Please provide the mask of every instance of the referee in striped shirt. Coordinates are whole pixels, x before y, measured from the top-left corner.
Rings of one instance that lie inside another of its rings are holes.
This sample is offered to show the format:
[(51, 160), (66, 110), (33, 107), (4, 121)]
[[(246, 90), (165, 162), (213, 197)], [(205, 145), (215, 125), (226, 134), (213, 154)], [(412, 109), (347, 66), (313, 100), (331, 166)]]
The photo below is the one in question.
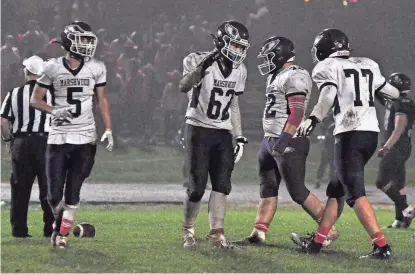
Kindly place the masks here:
[[(10, 219), (12, 230), (12, 236), (21, 238), (32, 237), (28, 234), (27, 219), (28, 209), (32, 186), (36, 177), (39, 184), (41, 206), (43, 210), (44, 234), (45, 237), (50, 237), (53, 231), (52, 226), (54, 219), (53, 214), (47, 200), (47, 188), (45, 164), (45, 155), (49, 125), (49, 115), (43, 112), (36, 110), (30, 106), (30, 99), (38, 77), (42, 73), (43, 61), (39, 56), (33, 56), (23, 61), (25, 77), (27, 82), (23, 85), (15, 88), (7, 94), (1, 108), (1, 119), (2, 137), (6, 144), (10, 149), (12, 161), (12, 172), (10, 181), (11, 185), (11, 206)], [(49, 91), (44, 99), (49, 103), (52, 99), (52, 95)]]

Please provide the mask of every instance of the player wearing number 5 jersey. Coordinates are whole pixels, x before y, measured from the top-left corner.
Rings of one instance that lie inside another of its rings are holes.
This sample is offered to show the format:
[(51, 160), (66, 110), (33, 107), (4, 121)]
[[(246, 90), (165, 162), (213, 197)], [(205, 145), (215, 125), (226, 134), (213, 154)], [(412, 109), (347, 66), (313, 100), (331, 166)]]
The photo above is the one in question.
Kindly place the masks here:
[[(192, 53), (183, 60), (183, 77), (180, 83), (181, 92), (190, 92), (188, 108), (186, 112), (187, 134), (187, 156), (189, 171), (189, 184), (184, 203), (184, 212), (183, 233), (184, 247), (195, 247), (196, 243), (194, 227), (209, 175), (211, 180), (212, 190), (209, 201), (210, 240), (213, 247), (224, 248), (232, 247), (224, 236), (224, 220), (227, 197), (231, 190), (231, 175), (235, 162), (239, 161), (243, 151), (243, 145), (248, 142), (242, 135), (238, 97), (245, 90), (246, 68), (242, 63), (245, 58), (249, 43), (249, 33), (243, 24), (233, 21), (228, 21), (219, 26), (214, 42), (216, 46), (214, 52)], [(232, 134), (238, 144), (233, 149)]]
[[(64, 30), (61, 35), (61, 44), (68, 54), (64, 57), (50, 60), (45, 64), (43, 74), (38, 80), (37, 86), (31, 98), (31, 105), (38, 109), (52, 114), (50, 131), (46, 155), (46, 167), (48, 190), (48, 199), (55, 216), (54, 231), (51, 240), (52, 244), (62, 248), (67, 246), (68, 237), (74, 220), (76, 210), (79, 205), (81, 185), (89, 175), (93, 167), (96, 150), (96, 130), (93, 112), (93, 95), (97, 95), (98, 102), (106, 128), (102, 140), (107, 139), (109, 143), (107, 149), (111, 151), (113, 146), (109, 105), (106, 98), (106, 66), (101, 62), (93, 59), (98, 40), (89, 25), (83, 22), (71, 22)], [(52, 106), (45, 103), (42, 99), (45, 95), (46, 89), (50, 89), (52, 94)]]
[(336, 29), (325, 29), (316, 38), (312, 50), (314, 60), (318, 62), (313, 71), (312, 77), (320, 91), (319, 99), (309, 118), (300, 125), (299, 134), (303, 136), (310, 134), (315, 125), (323, 119), (333, 106), (335, 125), (334, 133), (335, 139), (334, 155), (337, 179), (331, 181), (327, 188), (328, 199), (323, 218), (317, 231), (310, 237), (300, 237), (296, 234), (292, 234), (292, 239), (308, 253), (318, 253), (331, 228), (342, 212), (344, 201), (354, 210), (363, 226), (371, 238), (374, 246), (373, 250), (367, 257), (378, 259), (388, 259), (391, 255), (391, 249), (379, 226), (370, 203), (366, 196), (364, 180), (364, 167), (375, 151), (377, 146), (379, 127), (374, 104), (374, 97), (396, 99), (399, 95), (399, 91), (388, 83), (382, 75), (377, 64), (369, 58), (357, 57), (349, 57), (350, 49), (348, 37), (341, 31)]

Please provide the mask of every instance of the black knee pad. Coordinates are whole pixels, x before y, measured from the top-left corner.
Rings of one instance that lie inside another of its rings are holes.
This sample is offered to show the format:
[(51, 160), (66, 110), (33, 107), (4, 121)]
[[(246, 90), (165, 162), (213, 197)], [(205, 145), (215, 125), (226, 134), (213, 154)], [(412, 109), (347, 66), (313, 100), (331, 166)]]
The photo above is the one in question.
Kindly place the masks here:
[(272, 169), (273, 170), (260, 171), (259, 174), (261, 183), (260, 184), (260, 197), (263, 198), (277, 197), (278, 196), (279, 184), (276, 179), (275, 171)]
[(307, 187), (306, 188), (304, 184), (300, 186), (291, 186), (287, 185), (287, 188), (292, 200), (298, 204), (302, 205), (310, 194), (310, 192)]
[(217, 185), (217, 186), (212, 184), (212, 191), (218, 192), (223, 194), (225, 195), (229, 195), (231, 191), (232, 187), (230, 182), (229, 184), (221, 184)]
[(331, 181), (330, 181), (327, 187), (326, 192), (327, 197), (332, 198), (340, 198), (345, 196), (345, 192), (343, 186), (339, 180), (333, 180)]
[(189, 201), (194, 203), (199, 202), (202, 198), (204, 194), (205, 191), (203, 190), (204, 191), (199, 191), (189, 190), (188, 188), (187, 192), (188, 198), (189, 196)]

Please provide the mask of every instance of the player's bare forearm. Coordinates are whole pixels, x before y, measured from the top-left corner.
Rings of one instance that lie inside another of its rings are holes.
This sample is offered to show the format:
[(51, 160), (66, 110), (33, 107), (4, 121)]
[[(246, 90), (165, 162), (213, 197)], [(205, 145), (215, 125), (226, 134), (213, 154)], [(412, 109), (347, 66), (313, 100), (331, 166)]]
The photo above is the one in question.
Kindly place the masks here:
[(332, 107), (337, 94), (337, 87), (332, 85), (327, 85), (321, 90), (318, 102), (314, 107), (312, 113), (311, 112), (310, 116), (315, 116), (320, 123), (324, 117), (326, 117), (329, 111)]
[(4, 118), (1, 118), (1, 133), (2, 137), (4, 140), (8, 140), (11, 136), (10, 128), (8, 119)]
[(232, 135), (235, 137), (242, 136), (241, 117), (239, 105), (239, 101), (238, 96), (234, 96), (232, 99), (231, 106), (231, 122), (233, 130), (232, 131)]
[(387, 141), (384, 146), (385, 146), (390, 149), (391, 148), (394, 146), (401, 136), (404, 131), (407, 122), (407, 118), (406, 115), (402, 114), (403, 115), (399, 114), (395, 116), (395, 128)]
[(41, 88), (43, 87), (36, 86), (32, 94), (30, 101), (30, 105), (34, 108), (41, 111), (51, 114), (54, 108), (50, 105), (46, 103), (43, 99), (46, 94), (47, 91), (46, 88)]
[(105, 86), (103, 87), (97, 87), (96, 92), (97, 92), (98, 104), (102, 118), (104, 122), (106, 130), (112, 130), (111, 119), (110, 112), (110, 108), (106, 95), (106, 90)]

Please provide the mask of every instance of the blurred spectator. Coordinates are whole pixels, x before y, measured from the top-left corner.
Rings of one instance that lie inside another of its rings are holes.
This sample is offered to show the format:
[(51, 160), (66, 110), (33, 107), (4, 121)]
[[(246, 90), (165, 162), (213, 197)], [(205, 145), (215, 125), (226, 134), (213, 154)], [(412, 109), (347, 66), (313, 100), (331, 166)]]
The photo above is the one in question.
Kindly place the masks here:
[(28, 30), (23, 36), (23, 43), (25, 51), (23, 55), (23, 57), (27, 57), (31, 55), (39, 53), (47, 42), (48, 40), (47, 35), (45, 35), (38, 24), (38, 22), (34, 20), (30, 20), (28, 24)]
[(15, 38), (11, 35), (7, 35), (5, 43), (1, 48), (1, 86), (2, 90), (1, 91), (3, 95), (19, 83), (17, 76), (19, 75), (20, 60), (20, 56), (19, 51), (15, 45)]
[(182, 123), (179, 118), (183, 115), (185, 107), (187, 100), (186, 94), (181, 93), (179, 89), (179, 83), (182, 76), (178, 70), (174, 70), (174, 71), (167, 73), (168, 81), (164, 89), (161, 102), (161, 108), (164, 112), (164, 140), (166, 145), (170, 145), (172, 143), (176, 133), (179, 129), (181, 127)]

